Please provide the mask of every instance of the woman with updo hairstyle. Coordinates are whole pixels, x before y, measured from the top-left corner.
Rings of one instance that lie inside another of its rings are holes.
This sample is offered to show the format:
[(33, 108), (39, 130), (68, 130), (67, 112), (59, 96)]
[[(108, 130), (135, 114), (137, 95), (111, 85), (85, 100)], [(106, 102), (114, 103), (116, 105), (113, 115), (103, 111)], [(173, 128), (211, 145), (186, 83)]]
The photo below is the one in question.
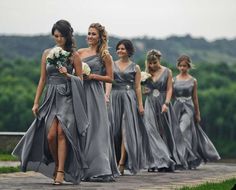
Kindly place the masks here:
[(144, 141), (147, 137), (144, 125), (141, 116), (143, 115), (144, 111), (142, 100), (141, 87), (140, 80), (141, 82), (141, 72), (140, 68), (136, 63), (131, 60), (131, 58), (134, 53), (134, 49), (133, 45), (131, 41), (127, 39), (123, 39), (118, 42), (116, 46), (116, 52), (119, 59), (113, 63), (113, 68), (114, 80), (111, 87), (108, 83), (106, 86), (106, 99), (111, 109), (111, 114), (110, 122), (112, 126), (112, 130), (114, 135), (116, 158), (118, 163), (118, 167), (122, 176), (124, 173), (124, 169), (128, 169), (132, 174), (136, 174), (139, 170), (144, 168), (146, 163), (145, 149), (143, 147)]
[[(83, 175), (83, 171), (87, 166), (84, 159), (83, 150), (83, 143), (89, 124), (85, 109), (85, 98), (84, 91), (81, 79), (82, 77), (82, 63), (78, 54), (75, 50), (75, 45), (73, 37), (73, 30), (69, 22), (65, 20), (58, 20), (53, 26), (51, 30), (56, 46), (50, 49), (46, 49), (43, 53), (41, 61), (41, 73), (33, 105), (32, 111), (36, 118), (26, 133), (13, 151), (13, 155), (15, 155), (20, 159), (22, 171), (32, 170), (43, 174), (54, 179), (54, 185), (61, 185), (64, 180), (76, 184), (80, 183)], [(55, 58), (61, 51), (65, 57), (59, 56), (60, 62)], [(40, 98), (45, 88), (44, 97), (39, 108)]]
[(115, 180), (113, 178), (119, 174), (116, 163), (114, 149), (113, 139), (111, 131), (109, 125), (108, 114), (106, 105), (104, 96), (105, 97), (103, 85), (104, 82), (109, 83), (113, 82), (112, 62), (112, 58), (108, 50), (108, 36), (104, 26), (98, 23), (94, 23), (89, 26), (88, 30), (87, 39), (88, 47), (86, 48), (79, 49), (78, 52), (83, 62), (87, 63), (90, 67), (91, 71), (89, 75), (84, 75), (84, 88), (86, 96), (86, 100), (87, 114), (89, 119), (90, 125), (87, 131), (85, 151), (85, 157), (88, 164), (88, 169), (85, 170), (84, 181), (110, 182)]
[(157, 169), (159, 172), (172, 171), (176, 168), (186, 168), (187, 164), (184, 156), (188, 153), (192, 155), (188, 150), (187, 145), (183, 139), (177, 120), (170, 101), (172, 94), (172, 74), (171, 70), (166, 67), (162, 66), (160, 61), (162, 55), (160, 51), (154, 49), (147, 52), (146, 61), (146, 71), (152, 76), (144, 82), (144, 93), (146, 94), (145, 107), (144, 119), (146, 128), (148, 132), (154, 163), (148, 168), (151, 173)]
[(212, 143), (199, 124), (200, 120), (201, 120), (198, 100), (197, 89), (197, 81), (194, 77), (189, 74), (189, 70), (193, 67), (190, 57), (186, 55), (181, 55), (177, 60), (177, 69), (179, 70), (179, 74), (173, 79), (173, 86), (174, 102), (173, 107), (177, 117), (180, 127), (182, 133), (186, 141), (191, 147), (192, 151), (197, 158), (196, 160), (189, 161), (189, 157), (184, 157), (188, 163), (188, 168), (193, 169), (200, 165), (201, 161), (207, 162), (208, 161), (215, 161), (220, 159), (219, 155), (217, 151)]

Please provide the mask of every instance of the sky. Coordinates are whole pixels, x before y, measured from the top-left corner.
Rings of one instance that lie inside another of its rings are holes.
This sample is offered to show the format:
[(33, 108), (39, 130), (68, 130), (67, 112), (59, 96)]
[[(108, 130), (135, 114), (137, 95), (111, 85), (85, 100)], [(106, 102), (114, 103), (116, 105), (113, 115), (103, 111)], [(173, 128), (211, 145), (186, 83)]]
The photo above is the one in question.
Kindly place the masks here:
[(202, 37), (210, 41), (223, 38), (232, 39), (236, 39), (236, 0), (82, 0), (0, 0), (0, 35), (30, 35), (49, 34), (53, 25), (57, 20), (64, 19), (68, 20), (71, 24), (77, 34), (86, 34), (88, 27), (91, 23), (98, 22), (104, 25), (109, 35), (126, 38), (143, 37), (143, 36), (152, 37), (160, 39), (164, 39), (173, 35), (178, 36), (184, 36), (188, 34), (195, 38)]

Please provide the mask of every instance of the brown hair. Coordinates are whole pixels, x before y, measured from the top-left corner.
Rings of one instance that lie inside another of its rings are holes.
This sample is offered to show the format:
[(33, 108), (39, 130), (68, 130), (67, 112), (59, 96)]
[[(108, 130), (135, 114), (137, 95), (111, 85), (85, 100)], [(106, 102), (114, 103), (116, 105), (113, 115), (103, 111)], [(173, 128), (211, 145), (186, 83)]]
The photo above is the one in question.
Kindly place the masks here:
[(71, 52), (75, 51), (76, 47), (75, 38), (74, 40), (73, 33), (73, 28), (72, 28), (70, 23), (66, 20), (60, 20), (56, 22), (53, 26), (51, 32), (52, 35), (54, 35), (55, 30), (58, 30), (66, 40), (65, 45), (65, 50)]
[(99, 35), (99, 40), (98, 44), (97, 53), (99, 53), (101, 57), (104, 57), (108, 52), (108, 36), (107, 31), (106, 31), (104, 26), (103, 26), (99, 23), (93, 23), (88, 27), (90, 28), (94, 28), (98, 31)]
[(181, 62), (184, 61), (185, 61), (185, 62), (188, 66), (191, 70), (192, 69), (194, 68), (194, 65), (193, 65), (191, 60), (189, 56), (185, 55), (181, 55), (177, 60), (177, 68)]

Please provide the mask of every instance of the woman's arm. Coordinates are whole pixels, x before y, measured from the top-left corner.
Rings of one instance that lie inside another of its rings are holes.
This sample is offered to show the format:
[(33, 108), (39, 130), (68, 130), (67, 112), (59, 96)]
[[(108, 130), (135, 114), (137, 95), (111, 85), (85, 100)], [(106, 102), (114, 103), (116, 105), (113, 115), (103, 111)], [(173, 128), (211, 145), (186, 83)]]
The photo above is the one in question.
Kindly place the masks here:
[(110, 93), (112, 89), (112, 83), (106, 83), (105, 86), (106, 93), (105, 94), (105, 100), (108, 104), (108, 101), (109, 103)]
[(74, 63), (75, 75), (81, 78), (82, 80), (83, 78), (82, 72), (83, 74), (82, 67), (82, 61), (81, 60), (78, 52), (74, 52), (73, 57), (74, 55), (73, 60), (74, 58), (74, 62), (73, 65)]
[(165, 102), (162, 107), (162, 112), (167, 112), (168, 108), (172, 95), (173, 88), (172, 84), (173, 86), (172, 77), (172, 72), (169, 68), (168, 70), (169, 74), (168, 74), (167, 89), (166, 97)]
[(34, 100), (34, 104), (32, 110), (33, 114), (36, 116), (38, 111), (39, 105), (39, 101), (45, 85), (46, 77), (46, 56), (48, 55), (49, 51), (50, 50), (45, 50), (42, 56), (41, 61), (41, 69), (40, 78), (36, 92), (36, 94)]
[(200, 122), (201, 121), (200, 112), (198, 99), (197, 88), (197, 81), (195, 78), (194, 82), (193, 95), (193, 99), (195, 114), (195, 118), (197, 122)]
[(141, 71), (139, 66), (137, 65), (136, 66), (135, 84), (135, 90), (138, 102), (138, 106), (140, 114), (143, 114), (144, 112), (144, 110), (142, 100), (141, 84)]

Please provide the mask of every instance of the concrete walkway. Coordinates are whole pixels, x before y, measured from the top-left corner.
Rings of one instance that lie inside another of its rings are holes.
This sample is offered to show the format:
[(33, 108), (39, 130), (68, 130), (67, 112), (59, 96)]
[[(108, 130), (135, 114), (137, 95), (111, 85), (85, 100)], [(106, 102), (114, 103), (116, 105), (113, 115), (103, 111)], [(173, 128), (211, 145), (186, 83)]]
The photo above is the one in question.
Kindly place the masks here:
[[(108, 183), (83, 182), (79, 185), (74, 185), (67, 183), (60, 186), (52, 186), (52, 180), (38, 173), (33, 172), (21, 173), (23, 172), (16, 173), (4, 174), (0, 174), (0, 190), (27, 190), (31, 189), (36, 190), (72, 190), (76, 189), (81, 190), (143, 190), (159, 190), (178, 189), (184, 186), (195, 186), (207, 182), (217, 182), (225, 180), (225, 179), (234, 178), (236, 179), (236, 163), (209, 163), (205, 165), (201, 165), (198, 169), (195, 170), (177, 171), (173, 173), (149, 173), (146, 171), (141, 171), (138, 175), (132, 176), (128, 176), (128, 175), (117, 178), (116, 182)], [(0, 162), (0, 166), (5, 166), (10, 163)], [(17, 162), (13, 163), (12, 161), (12, 165), (17, 165)]]

